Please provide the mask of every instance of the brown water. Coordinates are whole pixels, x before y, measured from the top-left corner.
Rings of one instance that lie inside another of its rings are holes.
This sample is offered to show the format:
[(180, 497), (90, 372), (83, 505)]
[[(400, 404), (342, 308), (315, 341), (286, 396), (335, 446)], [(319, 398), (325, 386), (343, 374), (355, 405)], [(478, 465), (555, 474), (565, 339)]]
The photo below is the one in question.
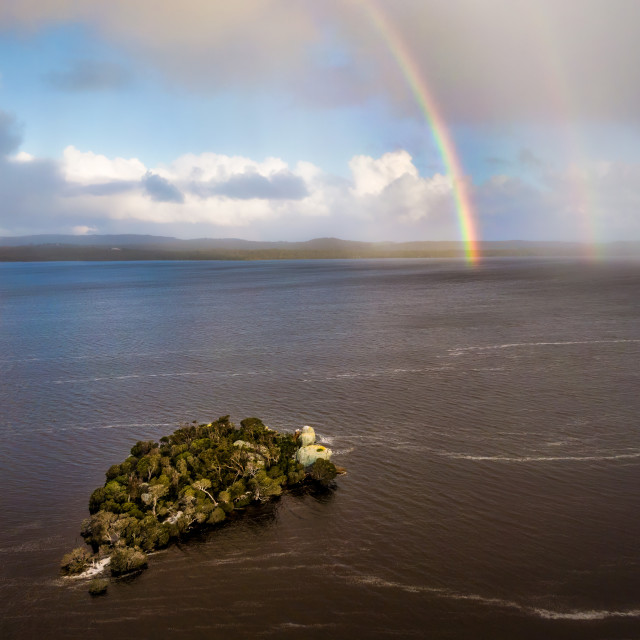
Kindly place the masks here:
[[(492, 260), (473, 270), (458, 261), (398, 261), (202, 262), (0, 264), (0, 602), (2, 638), (219, 638), (386, 638), (640, 638), (640, 422), (640, 263), (589, 264), (566, 261)], [(286, 431), (308, 423), (335, 452), (334, 460), (350, 470), (334, 492), (286, 496), (221, 527), (150, 557), (150, 569), (138, 578), (111, 583), (107, 597), (91, 599), (83, 582), (62, 581), (56, 572), (61, 555), (77, 544), (91, 489), (103, 483), (105, 469), (124, 458), (135, 440), (162, 437), (184, 420), (206, 421), (229, 412), (235, 422), (252, 415)]]

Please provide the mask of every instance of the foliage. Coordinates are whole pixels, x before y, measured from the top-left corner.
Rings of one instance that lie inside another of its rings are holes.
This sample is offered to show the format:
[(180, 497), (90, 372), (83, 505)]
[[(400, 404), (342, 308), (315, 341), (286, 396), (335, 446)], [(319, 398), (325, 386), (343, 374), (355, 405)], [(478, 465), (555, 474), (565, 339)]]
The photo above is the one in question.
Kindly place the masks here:
[(141, 570), (147, 567), (147, 557), (145, 553), (137, 549), (129, 547), (118, 547), (111, 555), (110, 569), (113, 576), (117, 576)]
[(97, 578), (92, 580), (89, 584), (89, 593), (93, 596), (97, 596), (105, 594), (107, 590), (109, 583), (106, 579)]
[(338, 472), (335, 465), (327, 459), (318, 458), (312, 466), (309, 474), (312, 479), (326, 486), (335, 478)]
[[(111, 555), (111, 571), (116, 576), (146, 567), (146, 552), (162, 547), (197, 527), (218, 524), (227, 518), (229, 514), (253, 501), (265, 501), (282, 493), (283, 489), (304, 482), (306, 475), (302, 466), (295, 461), (296, 443), (292, 435), (279, 433), (266, 427), (259, 418), (245, 418), (237, 428), (226, 415), (208, 424), (183, 424), (172, 434), (155, 441), (137, 441), (124, 462), (109, 467), (104, 485), (94, 490), (89, 499), (89, 518), (82, 523), (81, 534), (93, 551)], [(87, 549), (76, 549), (63, 558), (62, 573), (80, 572), (88, 565), (91, 557)], [(318, 469), (316, 475), (322, 480), (330, 475), (330, 471)]]
[(70, 552), (64, 555), (61, 561), (61, 571), (63, 575), (72, 575), (81, 573), (90, 566), (91, 558), (91, 554), (86, 547), (77, 547)]

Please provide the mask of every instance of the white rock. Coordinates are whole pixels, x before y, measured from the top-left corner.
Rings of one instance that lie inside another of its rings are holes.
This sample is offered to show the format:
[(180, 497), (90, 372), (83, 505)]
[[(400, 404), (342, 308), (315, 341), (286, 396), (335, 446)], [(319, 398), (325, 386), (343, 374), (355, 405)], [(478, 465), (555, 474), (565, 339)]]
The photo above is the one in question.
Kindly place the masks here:
[(303, 428), (299, 437), (299, 442), (301, 447), (305, 447), (314, 444), (316, 437), (314, 429), (310, 426), (306, 425)]
[(304, 446), (299, 449), (296, 454), (296, 460), (305, 467), (312, 465), (317, 459), (323, 459), (330, 460), (332, 453), (332, 451), (321, 445), (315, 444)]

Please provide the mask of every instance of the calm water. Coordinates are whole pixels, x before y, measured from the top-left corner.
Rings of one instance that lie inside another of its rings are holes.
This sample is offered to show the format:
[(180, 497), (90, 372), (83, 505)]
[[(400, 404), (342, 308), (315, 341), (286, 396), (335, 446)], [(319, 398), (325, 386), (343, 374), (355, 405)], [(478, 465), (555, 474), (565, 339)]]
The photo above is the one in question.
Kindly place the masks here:
[[(561, 261), (493, 260), (474, 270), (457, 261), (386, 261), (74, 263), (0, 264), (0, 634), (3, 638), (250, 638), (640, 638), (640, 263), (591, 264)], [(226, 413), (236, 422), (252, 414), (285, 431), (311, 423), (349, 473), (331, 495), (286, 496), (218, 529), (152, 556), (150, 569), (138, 579), (110, 584), (108, 596), (91, 600), (84, 583), (64, 582), (56, 575), (61, 555), (77, 544), (90, 492), (104, 481), (104, 470), (125, 458), (135, 440), (161, 437), (186, 420), (206, 421)]]

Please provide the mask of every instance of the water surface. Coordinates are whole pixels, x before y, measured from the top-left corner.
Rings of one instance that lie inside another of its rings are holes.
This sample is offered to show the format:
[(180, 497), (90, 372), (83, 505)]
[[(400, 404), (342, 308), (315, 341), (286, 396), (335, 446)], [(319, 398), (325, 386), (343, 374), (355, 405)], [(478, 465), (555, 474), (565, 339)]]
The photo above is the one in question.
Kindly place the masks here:
[[(2, 638), (175, 637), (370, 638), (627, 638), (640, 636), (640, 424), (640, 264), (489, 259), (475, 270), (455, 261), (417, 260), (355, 261), (62, 263), (0, 264), (0, 487), (0, 601)], [(85, 585), (57, 578), (59, 558), (77, 543), (90, 492), (104, 481), (104, 470), (125, 458), (135, 440), (162, 437), (183, 421), (206, 421), (227, 414), (236, 422), (255, 414), (272, 427), (290, 430), (311, 423), (349, 473), (332, 494), (288, 495), (224, 526), (152, 556), (149, 570), (136, 580), (111, 583), (107, 597), (90, 599)]]

